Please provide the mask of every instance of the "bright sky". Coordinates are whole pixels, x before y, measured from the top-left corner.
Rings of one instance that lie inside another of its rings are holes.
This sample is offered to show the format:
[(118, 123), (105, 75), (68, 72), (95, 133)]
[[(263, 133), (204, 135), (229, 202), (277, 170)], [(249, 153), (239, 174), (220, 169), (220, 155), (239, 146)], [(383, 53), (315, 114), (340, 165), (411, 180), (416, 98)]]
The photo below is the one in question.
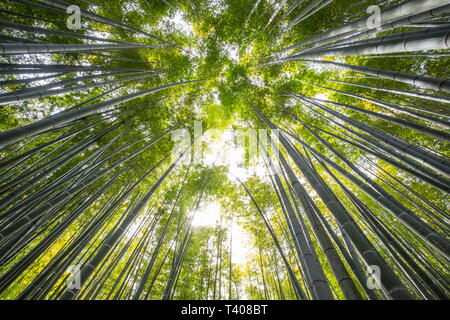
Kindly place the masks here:
[[(251, 250), (251, 246), (249, 245), (250, 237), (248, 233), (240, 226), (238, 222), (234, 221), (233, 225), (231, 229), (232, 233), (232, 262), (238, 264), (245, 263), (247, 255)], [(223, 212), (220, 204), (214, 201), (207, 204), (196, 212), (193, 219), (192, 225), (198, 227), (204, 226), (208, 226), (215, 227), (219, 222), (220, 217)]]
[[(265, 166), (261, 158), (253, 159), (249, 167), (243, 167), (242, 163), (244, 155), (244, 150), (241, 146), (237, 146), (234, 139), (234, 134), (232, 130), (227, 130), (223, 131), (216, 131), (206, 132), (203, 137), (203, 140), (207, 145), (203, 153), (203, 161), (205, 166), (217, 166), (222, 165), (228, 167), (228, 179), (238, 184), (236, 177), (238, 177), (244, 182), (249, 178), (254, 175), (258, 176), (262, 181), (267, 179)], [(232, 248), (232, 257), (233, 263), (242, 264), (246, 262), (246, 258), (253, 248), (250, 244), (250, 235), (243, 229), (235, 218), (232, 228), (233, 243)], [(221, 206), (218, 202), (213, 201), (204, 205), (201, 209), (195, 213), (193, 221), (193, 226), (216, 226), (223, 212)]]
[(183, 11), (177, 10), (173, 16), (168, 16), (161, 19), (158, 25), (158, 29), (164, 29), (163, 26), (167, 23), (169, 23), (175, 30), (188, 36), (193, 34), (194, 30), (192, 24), (187, 21), (184, 17), (183, 15), (184, 15)]
[(237, 45), (225, 44), (223, 46), (227, 56), (235, 63), (238, 63), (239, 61), (239, 48)]
[(244, 167), (243, 164), (245, 150), (241, 146), (237, 146), (234, 140), (235, 134), (232, 129), (221, 132), (209, 131), (204, 134), (203, 141), (207, 144), (207, 148), (204, 150), (203, 159), (205, 166), (211, 166), (215, 165), (217, 166), (222, 165), (228, 167), (228, 178), (232, 181), (237, 181), (236, 177), (239, 177), (243, 182), (253, 175), (256, 175), (264, 181), (266, 178), (266, 169), (262, 160), (261, 157), (259, 157), (252, 159), (249, 167)]
[[(226, 130), (224, 131), (206, 132), (202, 139), (208, 146), (203, 153), (203, 164), (207, 166), (217, 166), (222, 165), (228, 167), (228, 178), (232, 181), (237, 182), (236, 176), (244, 181), (255, 174), (263, 180), (267, 179), (266, 174), (266, 169), (261, 158), (251, 160), (253, 161), (249, 167), (243, 167), (242, 163), (244, 155), (244, 149), (235, 145), (233, 130)], [(249, 244), (250, 236), (239, 224), (235, 220), (231, 229), (233, 240), (232, 257), (233, 263), (245, 263), (247, 254), (253, 249)], [(206, 226), (216, 226), (223, 212), (220, 203), (213, 201), (203, 205), (195, 214), (192, 224), (197, 227)], [(158, 29), (164, 29), (169, 26), (171, 30), (175, 30), (188, 36), (194, 33), (193, 25), (186, 20), (182, 11), (176, 11), (174, 15), (162, 18), (158, 25)], [(235, 63), (239, 63), (239, 46), (230, 44), (223, 44), (225, 55)], [(215, 7), (218, 13), (225, 8), (224, 0), (213, 0), (212, 7)], [(220, 104), (217, 88), (211, 92), (216, 104)], [(254, 84), (262, 85), (262, 78), (254, 78)]]
[(215, 202), (210, 202), (196, 212), (195, 211), (194, 217), (192, 223), (192, 225), (197, 227), (208, 226), (214, 226), (218, 223), (220, 216), (221, 212), (221, 208), (219, 203)]

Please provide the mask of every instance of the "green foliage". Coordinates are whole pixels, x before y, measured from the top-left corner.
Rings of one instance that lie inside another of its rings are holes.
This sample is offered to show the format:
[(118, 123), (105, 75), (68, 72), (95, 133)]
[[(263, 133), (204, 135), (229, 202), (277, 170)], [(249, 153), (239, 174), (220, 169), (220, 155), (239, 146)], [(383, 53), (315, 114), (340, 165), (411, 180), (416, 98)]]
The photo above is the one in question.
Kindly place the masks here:
[[(205, 80), (159, 91), (115, 106), (116, 110), (88, 116), (0, 150), (0, 163), (98, 121), (94, 126), (36, 152), (0, 173), (1, 198), (18, 187), (6, 183), (24, 173), (34, 178), (63, 156), (92, 137), (117, 124), (117, 129), (108, 132), (34, 183), (0, 212), (0, 226), (14, 214), (16, 207), (55, 181), (56, 185), (27, 210), (44, 203), (95, 171), (96, 159), (105, 159), (103, 169), (142, 148), (174, 126), (187, 130), (193, 139), (193, 120), (202, 121), (203, 129), (265, 129), (252, 108), (256, 108), (281, 128), (297, 136), (309, 146), (350, 173), (352, 168), (314, 135), (321, 137), (343, 157), (364, 170), (373, 180), (429, 225), (445, 234), (448, 230), (448, 194), (414, 175), (339, 138), (365, 143), (346, 131), (350, 126), (294, 96), (323, 99), (350, 105), (449, 132), (438, 124), (319, 86), (403, 106), (417, 107), (420, 113), (449, 115), (446, 104), (418, 98), (411, 103), (407, 96), (328, 81), (337, 80), (401, 90), (413, 90), (412, 86), (389, 80), (375, 79), (353, 72), (303, 62), (267, 63), (273, 53), (364, 15), (364, 7), (353, 0), (337, 0), (285, 33), (282, 28), (307, 6), (308, 0), (283, 19), (289, 5), (284, 6), (271, 24), (267, 24), (275, 9), (273, 1), (262, 0), (250, 17), (255, 0), (98, 1), (98, 7), (87, 1), (72, 1), (85, 9), (145, 31), (170, 43), (161, 48), (28, 56), (1, 55), (0, 63), (51, 64), (137, 69), (141, 72), (157, 71), (156, 76), (104, 86), (103, 81), (128, 77), (105, 74), (104, 78), (63, 85), (64, 88), (96, 82), (99, 86), (66, 94), (0, 105), (0, 132), (29, 124), (57, 113), (164, 85), (192, 80)], [(297, 299), (293, 285), (279, 251), (260, 214), (243, 187), (226, 164), (177, 165), (101, 262), (77, 298), (131, 299), (146, 274), (145, 286), (139, 298), (161, 299), (170, 288), (173, 299)], [(94, 255), (133, 207), (170, 167), (174, 142), (168, 133), (154, 144), (69, 197), (35, 229), (39, 231), (17, 253), (0, 262), (0, 279), (23, 262), (23, 258), (42, 243), (48, 244), (0, 293), (2, 299), (16, 299), (44, 272), (54, 271), (59, 277), (40, 280), (49, 287), (42, 293), (32, 292), (29, 297), (52, 299), (61, 295), (68, 273), (51, 264), (58, 259), (61, 266), (68, 261), (81, 264)], [(438, 279), (448, 278), (448, 265), (430, 244), (418, 237), (376, 200), (366, 194), (334, 168), (324, 166), (311, 152), (292, 139), (293, 144), (325, 181), (325, 185), (343, 205), (365, 235), (399, 276), (414, 297), (422, 298), (403, 269), (404, 261), (367, 221), (333, 176), (368, 207), (373, 215), (408, 251), (421, 268)], [(263, 163), (256, 164), (250, 159), (251, 164), (239, 168), (245, 171), (243, 180), (280, 242), (280, 246), (302, 287), (306, 292), (305, 275), (284, 215), (285, 208), (271, 182)], [(448, 161), (449, 143), (397, 124), (328, 103), (323, 104), (365, 125), (414, 145)], [(333, 60), (348, 64), (442, 78), (448, 74), (448, 58), (398, 57), (353, 56)], [(3, 8), (23, 15), (0, 12), (1, 20), (68, 32), (63, 15), (18, 3), (7, 3)], [(157, 38), (83, 18), (83, 28), (75, 33), (141, 44), (162, 44)], [(282, 149), (294, 171), (338, 239), (344, 241), (339, 224), (329, 208)], [(320, 263), (336, 299), (345, 299), (344, 294), (309, 222), (304, 223)], [(52, 43), (76, 44), (87, 43), (84, 39), (6, 30), (5, 35)], [(189, 220), (213, 203), (220, 205), (220, 219), (209, 226), (192, 226)], [(37, 82), (1, 86), (1, 94), (34, 87)], [(234, 261), (236, 247), (232, 241), (242, 241), (248, 252), (244, 260)], [(76, 212), (76, 216), (58, 236), (49, 240), (45, 238)], [(56, 79), (64, 80), (97, 74), (89, 71), (69, 72)], [(343, 255), (339, 254), (361, 294), (366, 298), (365, 292)], [(90, 203), (84, 203), (122, 170), (115, 181)], [(246, 240), (232, 238), (237, 225), (247, 236)], [(2, 74), (2, 81), (23, 79), (22, 75)], [(128, 189), (154, 166), (154, 171), (133, 189)], [(80, 238), (89, 227), (94, 230), (90, 239)], [(84, 175), (66, 177), (74, 168)], [(168, 280), (174, 273), (176, 278), (171, 289)], [(183, 239), (187, 242), (186, 252), (181, 251)], [(113, 202), (128, 191), (122, 202)], [(155, 264), (146, 275), (151, 258)], [(296, 215), (305, 220), (303, 209)], [(96, 221), (108, 210), (104, 220)], [(378, 1), (363, 1), (367, 6)], [(93, 98), (89, 104), (77, 105)], [(362, 135), (370, 135), (352, 127)]]

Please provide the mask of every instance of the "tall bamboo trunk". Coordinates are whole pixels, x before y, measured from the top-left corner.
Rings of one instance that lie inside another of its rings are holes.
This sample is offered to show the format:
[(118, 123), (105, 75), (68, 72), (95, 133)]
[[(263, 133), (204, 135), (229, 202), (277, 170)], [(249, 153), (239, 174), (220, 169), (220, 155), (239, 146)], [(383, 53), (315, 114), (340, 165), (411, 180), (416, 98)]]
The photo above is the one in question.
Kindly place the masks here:
[(134, 93), (123, 96), (106, 101), (97, 103), (80, 109), (64, 112), (60, 112), (45, 119), (34, 122), (34, 123), (6, 131), (0, 133), (0, 146), (8, 145), (43, 132), (61, 125), (81, 118), (91, 114), (100, 112), (115, 105), (129, 101), (138, 97), (166, 89), (178, 85), (201, 81), (203, 80), (193, 80), (191, 81), (181, 82), (162, 86)]
[[(339, 256), (327, 235), (322, 225), (315, 216), (313, 206), (315, 206), (308, 194), (299, 181), (283, 156), (280, 154), (280, 159), (282, 167), (285, 170), (290, 183), (296, 195), (299, 200), (308, 219), (318, 242), (324, 253), (327, 260), (346, 299), (354, 300), (358, 300), (362, 298), (353, 281), (346, 269)], [(317, 213), (320, 214), (316, 206)]]
[(0, 105), (27, 100), (56, 96), (84, 90), (97, 87), (120, 83), (122, 82), (131, 81), (148, 78), (154, 76), (153, 72), (151, 74), (146, 73), (130, 77), (107, 81), (99, 82), (94, 82), (90, 84), (82, 85), (78, 85), (67, 88), (48, 90), (33, 92), (35, 90), (31, 90), (27, 93), (14, 94), (14, 92), (9, 95), (5, 96), (0, 96)]
[(66, 53), (84, 51), (94, 51), (98, 50), (101, 51), (118, 50), (154, 48), (160, 48), (165, 46), (163, 45), (151, 45), (129, 44), (55, 44), (51, 43), (47, 44), (42, 44), (0, 43), (0, 54), (32, 54), (55, 53)]
[[(328, 208), (333, 214), (341, 226), (351, 238), (355, 246), (368, 265), (378, 265), (382, 271), (381, 274), (381, 283), (385, 293), (389, 297), (393, 299), (411, 299), (410, 295), (396, 275), (379, 254), (367, 238), (353, 220), (350, 215), (338, 200), (331, 196), (324, 187), (324, 182), (318, 175), (314, 173), (306, 162), (302, 158), (298, 152), (281, 133), (278, 138), (289, 155), (294, 161), (305, 177), (323, 200)], [(254, 109), (257, 114), (261, 117), (272, 130), (276, 130), (278, 128), (272, 123), (258, 110)]]
[(425, 50), (434, 50), (449, 49), (450, 45), (447, 41), (450, 32), (446, 26), (445, 31), (443, 31), (422, 35), (412, 35), (401, 39), (387, 40), (379, 40), (381, 41), (365, 44), (355, 45), (351, 44), (347, 46), (339, 48), (320, 49), (299, 54), (288, 57), (286, 60), (292, 60), (306, 58), (315, 58), (324, 57), (345, 56), (379, 54), (420, 51)]
[[(386, 88), (365, 84), (351, 82), (335, 80), (329, 80), (329, 81), (337, 83), (366, 88), (375, 90), (380, 91), (387, 92), (404, 96), (415, 97), (435, 101), (443, 103), (450, 103), (450, 98), (448, 97), (422, 93), (405, 90)], [(422, 111), (444, 117), (450, 118), (450, 117), (440, 113), (435, 113), (431, 110), (427, 110), (421, 109)]]
[[(383, 20), (383, 24), (389, 23), (413, 15), (422, 13), (448, 4), (447, 0), (424, 1), (420, 0), (408, 0), (394, 6), (381, 10), (381, 15)], [(368, 30), (369, 26), (368, 22), (370, 18), (368, 15), (355, 21), (332, 30), (327, 31), (302, 42), (299, 45), (303, 46), (336, 36), (348, 33), (355, 33)]]
[(308, 60), (298, 60), (300, 61), (304, 61), (317, 63), (322, 64), (327, 64), (341, 68), (374, 76), (378, 78), (391, 80), (401, 82), (420, 88), (439, 90), (445, 92), (450, 93), (450, 79), (442, 79), (438, 78), (421, 76), (402, 72), (398, 72), (394, 71), (377, 69), (373, 68), (351, 65), (330, 61)]

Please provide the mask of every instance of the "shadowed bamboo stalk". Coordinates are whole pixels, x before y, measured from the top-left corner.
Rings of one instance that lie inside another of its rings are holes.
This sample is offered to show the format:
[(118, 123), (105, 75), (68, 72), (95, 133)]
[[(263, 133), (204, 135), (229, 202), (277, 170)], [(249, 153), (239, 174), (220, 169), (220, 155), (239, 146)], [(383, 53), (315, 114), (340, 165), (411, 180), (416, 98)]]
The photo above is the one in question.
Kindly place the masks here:
[(25, 216), (11, 223), (12, 224), (4, 223), (0, 224), (0, 240), (3, 240), (12, 235), (16, 232), (28, 225), (42, 216), (49, 210), (59, 203), (63, 202), (68, 197), (94, 183), (109, 172), (123, 163), (135, 157), (144, 150), (149, 148), (173, 130), (173, 128), (171, 128), (164, 133), (164, 134), (153, 140), (150, 143), (129, 155), (116, 161), (108, 167), (90, 175), (84, 180), (75, 184), (69, 189), (60, 194), (57, 195), (41, 205), (34, 208)]
[(417, 75), (401, 72), (386, 70), (377, 69), (368, 67), (364, 67), (352, 65), (330, 61), (310, 60), (305, 60), (299, 59), (298, 61), (312, 62), (314, 63), (330, 65), (349, 70), (362, 73), (373, 76), (383, 79), (387, 79), (404, 83), (421, 88), (429, 89), (438, 90), (445, 92), (450, 93), (450, 79), (442, 79)]
[(94, 51), (98, 50), (103, 51), (116, 50), (139, 49), (143, 49), (150, 48), (148, 49), (161, 48), (166, 45), (151, 45), (129, 44), (114, 44), (110, 45), (104, 44), (55, 44), (51, 43), (45, 44), (30, 44), (12, 43), (14, 44), (6, 43), (0, 43), (0, 54), (32, 54), (55, 53), (64, 53), (84, 51)]
[[(373, 189), (363, 184), (363, 182), (352, 176), (334, 162), (322, 155), (320, 153), (303, 143), (306, 146), (324, 161), (330, 164), (345, 176), (349, 178), (356, 185), (360, 188), (369, 196), (379, 203), (398, 218), (414, 232), (448, 258), (450, 255), (450, 243), (441, 235), (440, 235), (432, 228), (422, 220), (413, 212), (402, 204), (386, 191), (355, 165), (336, 150), (327, 142), (306, 126), (305, 126), (315, 137), (341, 160), (345, 163), (356, 173), (373, 188)], [(299, 142), (301, 140), (297, 137), (296, 137)]]
[[(339, 222), (341, 226), (351, 238), (353, 243), (368, 265), (378, 265), (382, 271), (381, 283), (384, 291), (387, 296), (393, 299), (410, 299), (412, 298), (396, 275), (380, 255), (355, 223), (347, 211), (340, 202), (329, 193), (323, 186), (324, 182), (311, 168), (295, 149), (282, 134), (279, 134), (278, 139), (312, 186), (316, 191)], [(258, 110), (254, 110), (273, 131), (278, 128), (272, 123)]]
[(133, 76), (119, 79), (100, 82), (94, 82), (89, 84), (72, 86), (73, 87), (59, 89), (47, 90), (32, 92), (35, 90), (30, 90), (30, 92), (24, 93), (20, 93), (16, 94), (13, 92), (6, 96), (0, 96), (0, 105), (27, 100), (49, 97), (80, 91), (87, 89), (114, 84), (120, 83), (122, 82), (131, 81), (148, 78), (155, 75), (152, 73), (146, 73)]
[(104, 38), (95, 37), (76, 33), (43, 28), (35, 26), (29, 26), (21, 24), (3, 21), (0, 21), (0, 27), (7, 28), (15, 30), (25, 31), (34, 33), (49, 34), (47, 35), (61, 36), (81, 39), (97, 41), (103, 42), (107, 42), (121, 44), (132, 44), (131, 42), (121, 41)]
[(321, 265), (316, 259), (317, 255), (313, 246), (307, 230), (302, 222), (303, 218), (299, 215), (295, 216), (294, 209), (282, 184), (281, 180), (273, 167), (272, 162), (267, 153), (267, 150), (263, 150), (263, 154), (266, 161), (266, 165), (274, 178), (276, 187), (280, 195), (280, 204), (287, 214), (287, 222), (291, 224), (293, 232), (294, 232), (293, 239), (297, 239), (299, 246), (301, 255), (300, 257), (304, 262), (305, 269), (304, 271), (310, 284), (310, 292), (313, 298), (322, 300), (324, 299), (329, 300), (333, 299), (333, 297)]
[(81, 118), (94, 113), (100, 112), (108, 108), (116, 105), (139, 97), (175, 86), (185, 84), (201, 81), (204, 80), (192, 80), (188, 81), (165, 85), (115, 98), (107, 101), (97, 103), (83, 108), (65, 112), (64, 111), (51, 116), (47, 118), (22, 127), (5, 131), (0, 133), (0, 146), (5, 146), (35, 135), (58, 126)]
[[(408, 0), (394, 6), (381, 10), (382, 22), (384, 24), (392, 22), (413, 15), (418, 14), (437, 8), (447, 5), (449, 3), (445, 0), (435, 0), (431, 1), (413, 0)], [(370, 26), (369, 22), (370, 16), (365, 16), (355, 21), (332, 30), (329, 30), (318, 35), (310, 38), (298, 44), (300, 46), (311, 44), (332, 37), (348, 33), (354, 33), (369, 30)]]
[(413, 35), (399, 39), (388, 40), (382, 39), (378, 41), (373, 40), (366, 44), (350, 44), (347, 46), (339, 48), (324, 48), (299, 54), (295, 54), (286, 58), (286, 60), (292, 60), (306, 58), (313, 58), (339, 56), (365, 55), (374, 54), (380, 54), (404, 52), (409, 52), (427, 50), (431, 50), (450, 49), (450, 43), (448, 43), (449, 32), (448, 27), (444, 27), (445, 30), (428, 34), (420, 35)]
[(375, 129), (333, 110), (321, 104), (316, 103), (312, 100), (304, 99), (302, 97), (303, 101), (309, 102), (313, 105), (342, 120), (356, 128), (368, 134), (369, 134), (399, 151), (407, 154), (422, 164), (427, 166), (435, 170), (441, 174), (447, 176), (450, 174), (450, 169), (445, 162), (446, 160), (432, 155), (419, 149), (419, 148), (393, 136)]
[[(375, 144), (372, 148), (365, 146), (362, 142), (358, 142), (353, 140), (346, 139), (340, 136), (319, 128), (316, 126), (309, 125), (309, 127), (313, 128), (328, 135), (338, 139), (355, 147), (363, 151), (373, 155), (382, 160), (397, 167), (398, 168), (419, 178), (433, 186), (442, 190), (446, 192), (450, 191), (450, 186), (443, 183), (439, 183), (437, 180), (432, 178), (433, 177), (439, 178), (441, 177), (434, 174), (428, 176), (423, 174), (417, 171), (425, 169), (423, 167), (413, 162), (407, 162), (407, 165), (397, 161), (375, 149)], [(300, 123), (304, 123), (297, 117), (291, 113), (287, 113), (293, 118)], [(396, 155), (391, 148), (386, 150), (392, 155)], [(402, 155), (398, 154), (398, 159), (402, 160), (406, 159)], [(347, 131), (353, 134), (357, 134), (357, 132), (352, 130)], [(374, 141), (370, 141), (371, 143)]]
[[(313, 206), (315, 206), (308, 194), (296, 177), (293, 171), (289, 166), (285, 158), (280, 154), (280, 159), (282, 167), (285, 171), (291, 185), (300, 202), (307, 217), (312, 227), (312, 229), (324, 253), (327, 260), (346, 299), (355, 300), (361, 299), (361, 296), (345, 267), (322, 226), (322, 224), (318, 221), (313, 212)], [(317, 214), (320, 214), (316, 206)]]
[[(365, 88), (396, 94), (425, 99), (439, 102), (444, 103), (450, 103), (450, 98), (448, 97), (422, 93), (405, 90), (386, 88), (365, 84), (356, 83), (344, 81), (334, 80), (328, 80), (328, 81), (337, 83), (350, 85)], [(427, 110), (421, 109), (422, 111), (444, 117), (449, 118), (450, 117), (439, 113), (435, 113), (431, 110)]]

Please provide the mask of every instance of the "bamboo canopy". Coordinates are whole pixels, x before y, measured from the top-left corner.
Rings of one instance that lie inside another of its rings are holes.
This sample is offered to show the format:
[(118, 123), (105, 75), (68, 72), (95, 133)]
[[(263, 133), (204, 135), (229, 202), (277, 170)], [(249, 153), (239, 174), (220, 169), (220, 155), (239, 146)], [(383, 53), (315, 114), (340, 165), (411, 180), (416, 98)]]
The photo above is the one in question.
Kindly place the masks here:
[[(0, 300), (241, 300), (445, 300), (450, 298), (450, 153), (449, 0), (422, 1), (310, 0), (286, 1), (252, 0), (203, 1), (13, 0), (0, 7)], [(73, 14), (66, 11), (71, 5), (79, 8)], [(72, 19), (81, 21), (74, 30)]]

